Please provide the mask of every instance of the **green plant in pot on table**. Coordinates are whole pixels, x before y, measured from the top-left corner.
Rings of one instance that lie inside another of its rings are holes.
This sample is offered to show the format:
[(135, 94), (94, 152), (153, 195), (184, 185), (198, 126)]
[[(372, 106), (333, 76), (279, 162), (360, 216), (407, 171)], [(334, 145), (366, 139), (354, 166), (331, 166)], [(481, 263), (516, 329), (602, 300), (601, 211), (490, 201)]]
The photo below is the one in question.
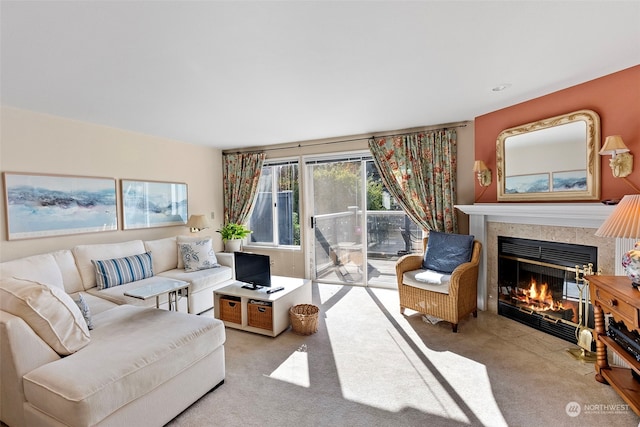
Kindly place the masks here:
[(241, 224), (232, 223), (228, 223), (219, 230), (217, 230), (221, 235), (225, 248), (225, 252), (233, 252), (240, 251), (241, 249), (242, 240), (249, 235), (252, 231), (245, 226)]

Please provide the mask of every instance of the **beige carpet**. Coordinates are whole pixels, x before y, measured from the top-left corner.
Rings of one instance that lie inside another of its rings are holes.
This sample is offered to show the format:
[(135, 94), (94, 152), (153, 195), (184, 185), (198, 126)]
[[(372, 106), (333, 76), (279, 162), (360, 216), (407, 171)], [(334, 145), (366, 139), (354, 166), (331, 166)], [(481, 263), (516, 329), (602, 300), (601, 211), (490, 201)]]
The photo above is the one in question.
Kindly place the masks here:
[(458, 334), (453, 334), (448, 323), (429, 324), (417, 313), (399, 314), (397, 292), (391, 290), (329, 285), (314, 285), (314, 303), (320, 307), (319, 332), (309, 336), (299, 336), (287, 330), (276, 339), (227, 328), (226, 357), (226, 382), (218, 389), (206, 395), (171, 422), (170, 426), (511, 426), (638, 426), (640, 419), (610, 387), (594, 381), (593, 365), (576, 361), (565, 352), (572, 345), (502, 317), (480, 311), (478, 318), (469, 317), (460, 324)]

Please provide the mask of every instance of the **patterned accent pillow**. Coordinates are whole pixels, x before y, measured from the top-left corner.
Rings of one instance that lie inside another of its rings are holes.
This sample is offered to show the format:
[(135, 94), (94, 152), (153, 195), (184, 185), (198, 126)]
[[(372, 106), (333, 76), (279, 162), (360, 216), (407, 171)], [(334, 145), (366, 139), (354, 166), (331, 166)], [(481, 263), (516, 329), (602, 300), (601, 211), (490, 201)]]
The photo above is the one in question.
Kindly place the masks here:
[(96, 281), (98, 289), (100, 290), (147, 278), (154, 276), (152, 265), (152, 260), (150, 251), (146, 253), (119, 258), (104, 260), (91, 260), (95, 267), (96, 271)]
[(212, 239), (208, 239), (185, 243), (178, 244), (179, 249), (183, 259), (185, 272), (189, 272), (213, 268), (220, 267), (220, 264), (217, 263), (217, 259), (212, 244)]
[(177, 269), (184, 269), (184, 263), (182, 255), (180, 251), (179, 245), (183, 243), (189, 243), (200, 240), (211, 239), (211, 236), (202, 236), (204, 235), (196, 236), (186, 236), (180, 235), (176, 237), (177, 247), (176, 251), (177, 255)]
[(94, 327), (92, 322), (92, 318), (91, 314), (90, 309), (82, 294), (78, 294), (78, 299), (74, 300), (78, 307), (86, 323), (89, 330), (92, 330)]

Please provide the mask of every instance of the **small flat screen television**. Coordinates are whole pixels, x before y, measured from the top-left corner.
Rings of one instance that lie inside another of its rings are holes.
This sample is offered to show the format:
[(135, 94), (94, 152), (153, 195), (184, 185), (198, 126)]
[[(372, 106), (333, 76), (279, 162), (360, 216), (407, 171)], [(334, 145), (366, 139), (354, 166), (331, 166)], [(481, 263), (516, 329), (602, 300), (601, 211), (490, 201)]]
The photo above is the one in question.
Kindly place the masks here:
[(271, 287), (270, 260), (269, 256), (244, 252), (234, 252), (234, 260), (236, 276), (236, 280), (246, 283), (243, 287), (253, 289), (258, 289), (262, 287)]

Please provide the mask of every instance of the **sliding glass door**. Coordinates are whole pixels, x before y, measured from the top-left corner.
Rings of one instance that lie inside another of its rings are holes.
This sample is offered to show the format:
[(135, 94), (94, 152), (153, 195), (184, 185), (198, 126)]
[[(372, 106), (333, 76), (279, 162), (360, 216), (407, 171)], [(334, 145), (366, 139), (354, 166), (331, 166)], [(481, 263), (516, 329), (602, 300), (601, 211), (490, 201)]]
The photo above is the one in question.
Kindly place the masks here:
[(421, 232), (399, 208), (382, 183), (373, 162), (368, 154), (338, 158), (310, 159), (306, 161), (307, 180), (310, 203), (306, 210), (311, 213), (308, 223), (309, 234), (313, 238), (308, 252), (313, 280), (331, 283), (378, 286), (396, 288), (395, 263), (401, 255), (420, 249)]
[(312, 260), (314, 278), (323, 280), (330, 283), (346, 283), (361, 284), (365, 282), (363, 243), (363, 202), (364, 194), (362, 186), (362, 159), (345, 159), (328, 161), (314, 161), (307, 164), (308, 174), (312, 192), (311, 223), (313, 240)]

